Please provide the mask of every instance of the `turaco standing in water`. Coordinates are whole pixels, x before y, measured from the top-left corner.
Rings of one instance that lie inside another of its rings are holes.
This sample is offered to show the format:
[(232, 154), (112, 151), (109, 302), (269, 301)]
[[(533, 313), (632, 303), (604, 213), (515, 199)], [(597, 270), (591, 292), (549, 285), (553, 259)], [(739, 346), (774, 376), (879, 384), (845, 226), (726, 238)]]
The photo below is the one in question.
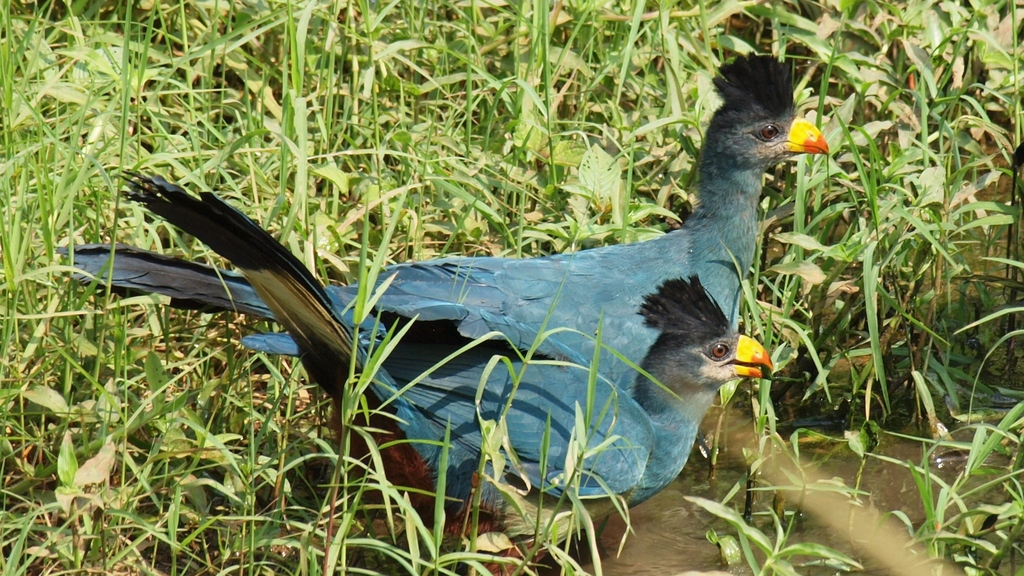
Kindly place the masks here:
[[(432, 492), (439, 473), (442, 445), (446, 451), (447, 529), (459, 531), (473, 490), (480, 489), (481, 513), (485, 526), (518, 537), (536, 534), (537, 522), (553, 522), (556, 538), (565, 537), (567, 512), (553, 509), (561, 492), (573, 490), (596, 515), (613, 511), (613, 494), (632, 506), (656, 494), (677, 476), (687, 460), (700, 422), (722, 384), (737, 377), (759, 377), (773, 365), (761, 344), (734, 331), (725, 315), (695, 276), (650, 287), (634, 313), (657, 335), (628, 388), (619, 387), (599, 374), (591, 379), (590, 357), (541, 339), (535, 358), (525, 363), (512, 353), (509, 364), (492, 362), (496, 349), (486, 344), (458, 352), (456, 344), (440, 343), (395, 346), (382, 360), (369, 391), (368, 404), (379, 408), (369, 423), (378, 443), (391, 442), (381, 453), (387, 477), (395, 484)], [(340, 405), (347, 392), (353, 358), (362, 369), (369, 349), (387, 337), (383, 328), (362, 330), (355, 341), (352, 315), (341, 310), (309, 270), (268, 232), (213, 193), (202, 193), (199, 198), (160, 178), (131, 175), (131, 198), (206, 244), (236, 265), (296, 344), (306, 372)], [(481, 463), (481, 420), (504, 420), (510, 464), (506, 470), (483, 469), (495, 482), (480, 482), (476, 473)], [(433, 497), (419, 493), (409, 495), (423, 516), (433, 513)], [(508, 481), (531, 488), (506, 498), (496, 486)], [(452, 358), (436, 367), (439, 358)]]

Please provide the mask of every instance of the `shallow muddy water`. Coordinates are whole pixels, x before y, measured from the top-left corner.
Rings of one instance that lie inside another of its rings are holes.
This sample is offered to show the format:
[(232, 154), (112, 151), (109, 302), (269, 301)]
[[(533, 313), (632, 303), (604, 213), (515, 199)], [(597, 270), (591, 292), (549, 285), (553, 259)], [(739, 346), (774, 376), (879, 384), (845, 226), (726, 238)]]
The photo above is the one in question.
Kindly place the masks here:
[[(630, 511), (633, 530), (619, 554), (619, 544), (625, 529), (624, 522), (617, 517), (609, 520), (601, 536), (602, 552), (601, 563), (605, 576), (669, 576), (688, 571), (725, 570), (736, 575), (751, 574), (750, 568), (743, 563), (728, 567), (721, 563), (718, 548), (706, 540), (707, 529), (713, 528), (721, 535), (734, 535), (735, 531), (727, 524), (684, 499), (688, 495), (719, 501), (726, 496), (734, 484), (743, 480), (746, 468), (739, 458), (725, 457), (720, 463), (716, 482), (708, 482), (708, 462), (695, 453), (679, 478), (663, 492)], [(873, 504), (881, 512), (900, 510), (917, 526), (925, 518), (919, 492), (907, 468), (869, 457), (863, 468), (860, 490), (869, 494), (861, 496), (861, 502)], [(830, 546), (865, 564), (866, 571), (871, 572), (871, 566), (850, 536), (838, 532), (806, 513), (799, 516), (787, 542), (808, 541)], [(855, 486), (860, 460), (839, 442), (812, 450), (801, 448), (805, 458), (818, 461), (807, 465), (825, 478), (840, 478), (846, 486)], [(924, 458), (925, 444), (886, 434), (876, 452), (899, 460), (921, 464)], [(754, 505), (755, 518), (752, 522), (772, 540), (776, 535), (769, 515), (756, 513), (768, 511), (772, 504), (773, 491), (759, 492)], [(802, 574), (836, 574), (835, 569), (798, 566)], [(743, 494), (742, 490), (727, 504), (742, 511)], [(796, 510), (796, 502), (786, 502), (787, 513)], [(954, 476), (956, 470), (941, 470), (940, 474)], [(593, 562), (588, 562), (587, 570), (593, 572)]]

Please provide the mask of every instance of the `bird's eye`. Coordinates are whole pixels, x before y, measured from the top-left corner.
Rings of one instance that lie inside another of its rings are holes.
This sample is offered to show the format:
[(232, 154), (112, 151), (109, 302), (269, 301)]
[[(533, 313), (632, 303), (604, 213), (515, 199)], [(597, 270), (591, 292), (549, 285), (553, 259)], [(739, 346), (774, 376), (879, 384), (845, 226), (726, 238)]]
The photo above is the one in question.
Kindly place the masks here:
[(720, 342), (715, 344), (710, 350), (711, 357), (718, 360), (725, 358), (728, 355), (730, 350), (728, 345)]
[(777, 137), (781, 132), (777, 126), (772, 124), (768, 124), (760, 129), (760, 136), (765, 140), (771, 140)]

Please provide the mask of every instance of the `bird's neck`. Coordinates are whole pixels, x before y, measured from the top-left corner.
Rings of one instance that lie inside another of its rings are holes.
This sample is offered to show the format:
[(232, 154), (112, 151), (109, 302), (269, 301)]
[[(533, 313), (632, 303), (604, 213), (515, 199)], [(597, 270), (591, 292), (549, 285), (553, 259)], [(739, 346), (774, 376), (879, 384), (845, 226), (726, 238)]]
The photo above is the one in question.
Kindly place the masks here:
[[(639, 375), (634, 385), (633, 397), (647, 413), (657, 428), (662, 428), (670, 432), (677, 431), (690, 425), (695, 429), (713, 402), (716, 395), (716, 391), (697, 386), (688, 386), (684, 392), (674, 393), (665, 389), (645, 376)], [(668, 386), (672, 386), (669, 374), (659, 374), (657, 370), (648, 370), (652, 376)]]
[(722, 170), (717, 162), (702, 162), (698, 185), (698, 192), (695, 209), (686, 223), (695, 231), (694, 241), (705, 261), (722, 261), (732, 273), (736, 269), (731, 260), (735, 260), (744, 275), (750, 268), (756, 243), (759, 198), (761, 191), (762, 172), (751, 170)]
[[(701, 389), (681, 396), (673, 395), (641, 375), (635, 384), (634, 397), (647, 412), (653, 425), (654, 441), (651, 453), (658, 456), (651, 458), (637, 487), (630, 496), (631, 504), (642, 502), (665, 487), (677, 477), (685, 464), (692, 449), (700, 423), (714, 400), (715, 392)], [(652, 372), (652, 376), (658, 377), (657, 372)]]
[(698, 165), (698, 189), (697, 204), (691, 217), (707, 219), (722, 218), (735, 218), (738, 211), (756, 216), (756, 207), (761, 192), (763, 175), (766, 169), (762, 164), (752, 159), (745, 158), (736, 150), (731, 149), (728, 142), (722, 142), (717, 139), (709, 139), (705, 143)]

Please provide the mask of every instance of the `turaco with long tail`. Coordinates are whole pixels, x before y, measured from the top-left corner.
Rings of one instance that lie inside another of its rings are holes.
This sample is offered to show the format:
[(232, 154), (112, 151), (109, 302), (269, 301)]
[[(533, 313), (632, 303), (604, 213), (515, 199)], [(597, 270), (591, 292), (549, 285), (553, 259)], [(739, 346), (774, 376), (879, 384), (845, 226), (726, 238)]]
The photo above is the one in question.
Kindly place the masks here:
[[(803, 153), (826, 154), (830, 151), (818, 128), (795, 116), (790, 67), (770, 56), (739, 57), (721, 68), (713, 83), (724, 102), (710, 120), (698, 165), (697, 205), (680, 229), (650, 241), (527, 259), (459, 257), (389, 266), (379, 277), (391, 284), (376, 303), (376, 310), (392, 325), (417, 317), (416, 325), (398, 347), (468, 341), (495, 332), (525, 350), (544, 329), (569, 328), (553, 344), (553, 356), (575, 354), (589, 359), (594, 349), (593, 335), (602, 322), (605, 345), (621, 354), (601, 353), (601, 375), (625, 390), (632, 384), (634, 373), (628, 362), (640, 363), (659, 334), (636, 314), (645, 293), (669, 279), (697, 275), (736, 327), (741, 281), (751, 267), (756, 242), (757, 208), (764, 171), (777, 163)], [(96, 277), (111, 280), (113, 287), (168, 295), (176, 302), (225, 308), (266, 317), (275, 313), (246, 279), (232, 273), (119, 245), (110, 270), (111, 247), (105, 244), (76, 247), (74, 265)], [(298, 349), (292, 335), (249, 336), (244, 343), (269, 352), (296, 354)], [(356, 295), (358, 286), (327, 287), (327, 296), (338, 314)]]
[[(634, 313), (657, 336), (624, 390), (601, 376), (591, 379), (590, 357), (569, 349), (537, 348), (540, 353), (558, 357), (559, 363), (538, 357), (525, 362), (512, 353), (509, 364), (491, 362), (497, 351), (487, 345), (460, 350), (462, 343), (413, 343), (395, 347), (382, 359), (369, 390), (368, 404), (379, 408), (369, 422), (379, 443), (392, 442), (381, 453), (387, 477), (397, 484), (430, 492), (436, 489), (442, 450), (446, 451), (445, 491), (449, 504), (448, 529), (458, 531), (474, 486), (481, 490), (481, 513), (488, 529), (500, 529), (515, 537), (535, 534), (537, 522), (554, 521), (557, 538), (566, 536), (565, 515), (552, 508), (561, 493), (571, 489), (596, 513), (610, 513), (613, 494), (633, 505), (651, 497), (674, 479), (685, 464), (699, 424), (723, 383), (738, 377), (760, 377), (773, 366), (761, 344), (732, 330), (726, 316), (694, 276), (649, 287)], [(362, 368), (370, 347), (379, 346), (387, 336), (384, 328), (361, 330), (355, 339), (352, 313), (341, 311), (312, 273), (268, 232), (213, 193), (194, 196), (160, 178), (130, 175), (131, 198), (200, 240), (241, 269), (245, 278), (297, 345), (305, 370), (338, 403), (346, 397), (352, 361)], [(507, 428), (507, 452), (513, 464), (505, 471), (483, 468), (495, 482), (479, 482), (482, 440), (480, 420), (504, 421)], [(504, 498), (498, 487), (511, 477), (531, 488)], [(422, 514), (431, 515), (434, 499), (419, 492), (410, 497)]]

